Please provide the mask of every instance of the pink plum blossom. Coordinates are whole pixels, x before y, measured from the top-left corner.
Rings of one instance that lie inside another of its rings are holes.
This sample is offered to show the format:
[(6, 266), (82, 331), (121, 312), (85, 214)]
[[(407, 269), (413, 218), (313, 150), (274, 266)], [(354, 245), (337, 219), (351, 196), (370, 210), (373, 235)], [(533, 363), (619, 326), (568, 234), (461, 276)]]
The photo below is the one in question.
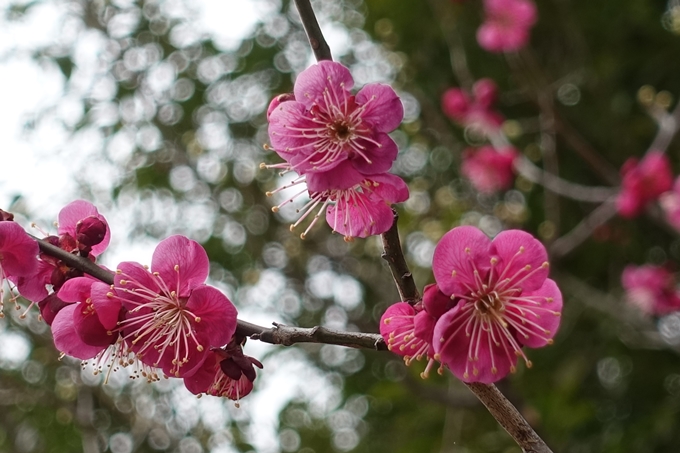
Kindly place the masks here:
[(517, 51), (528, 43), (530, 36), (529, 32), (537, 20), (537, 12), (535, 4), (530, 0), (484, 0), (485, 21), (477, 31), (477, 40), (481, 47), (487, 51), (496, 53)]
[(626, 299), (647, 314), (656, 315), (661, 315), (680, 310), (680, 295), (677, 290), (674, 274), (664, 267), (652, 265), (635, 266), (629, 264), (622, 273), (622, 285), (626, 292)]
[[(442, 293), (434, 283), (425, 287), (422, 301), (414, 305), (402, 302), (391, 305), (381, 317), (380, 326), (380, 332), (388, 346), (389, 350), (403, 357), (407, 366), (414, 360), (420, 360), (425, 357), (429, 360), (425, 370), (421, 373), (421, 377), (426, 378), (436, 361), (433, 343), (433, 335), (436, 322), (444, 313), (455, 305), (451, 298)], [(441, 374), (444, 370), (440, 367), (437, 371)]]
[[(325, 219), (333, 231), (342, 234), (348, 242), (357, 236), (362, 238), (383, 233), (391, 227), (393, 220), (392, 204), (407, 201), (409, 194), (408, 187), (400, 177), (387, 173), (375, 175), (363, 175), (351, 169), (346, 172), (355, 174), (357, 179), (345, 179), (341, 171), (330, 170), (331, 175), (311, 173), (299, 178), (288, 185), (266, 194), (270, 196), (278, 191), (306, 182), (308, 191), (303, 190), (272, 209), (276, 212), (298, 196), (308, 193), (311, 200), (300, 210), (301, 216), (291, 227), (291, 232), (297, 227), (311, 214), (316, 211), (310, 223), (300, 237), (304, 239), (325, 210)], [(349, 164), (342, 164), (338, 167), (346, 166)]]
[(562, 296), (554, 281), (547, 278), (549, 267), (546, 250), (542, 244), (526, 232), (515, 230), (503, 231), (492, 241), (476, 227), (462, 226), (453, 229), (443, 236), (434, 251), (433, 270), (436, 282), (442, 292), (459, 302), (438, 319), (434, 329), (433, 342), (436, 358), (449, 367), (455, 376), (466, 382), (492, 383), (514, 371), (517, 357), (523, 357), (528, 367), (532, 365), (521, 348), (525, 346), (536, 348), (551, 344), (559, 325), (562, 306)]
[(269, 135), (272, 147), (298, 174), (329, 171), (344, 162), (349, 162), (352, 169), (367, 175), (388, 172), (397, 155), (397, 146), (387, 134), (398, 127), (403, 117), (403, 108), (400, 100), (392, 88), (383, 84), (371, 84), (364, 86), (355, 96), (349, 91), (353, 85), (353, 80), (348, 69), (339, 63), (328, 61), (322, 61), (301, 72), (294, 85), (294, 101), (287, 95), (276, 97), (268, 109)]
[(39, 251), (37, 242), (28, 235), (21, 226), (14, 222), (9, 220), (0, 221), (0, 317), (3, 317), (2, 306), (4, 298), (4, 281), (7, 280), (15, 281), (20, 278), (34, 274), (38, 265), (37, 256)]
[(513, 148), (509, 147), (499, 151), (492, 146), (484, 146), (478, 149), (470, 148), (463, 153), (463, 161), (461, 167), (461, 173), (470, 180), (474, 187), (481, 192), (486, 193), (493, 193), (511, 188), (514, 181), (514, 169), (513, 165), (515, 160), (520, 154)]
[(236, 336), (223, 348), (213, 349), (199, 370), (184, 379), (184, 383), (188, 390), (197, 395), (204, 393), (215, 396), (225, 397), (235, 401), (238, 408), (240, 398), (244, 397), (252, 391), (256, 374), (255, 367), (262, 369), (263, 365), (257, 359), (244, 355), (242, 349), (245, 339)]
[(616, 201), (619, 214), (624, 217), (632, 218), (640, 214), (650, 202), (657, 200), (665, 192), (671, 190), (673, 183), (673, 178), (669, 158), (660, 151), (650, 151), (639, 161), (635, 158), (628, 159), (621, 168), (622, 182), (621, 190)]
[[(93, 262), (106, 248), (110, 240), (110, 232), (107, 222), (94, 205), (84, 200), (76, 200), (62, 208), (58, 216), (58, 236), (46, 236), (44, 240), (70, 253), (89, 258)], [(38, 302), (44, 299), (50, 294), (46, 285), (50, 285), (56, 293), (68, 279), (84, 275), (81, 271), (70, 267), (57, 258), (41, 253), (40, 258), (34, 273), (16, 280), (17, 287), (22, 296), (34, 302)]]
[(466, 127), (473, 127), (487, 135), (498, 132), (504, 120), (503, 116), (493, 109), (496, 102), (498, 90), (496, 84), (490, 79), (485, 78), (477, 81), (473, 86), (471, 95), (459, 88), (449, 88), (442, 96), (442, 109), (445, 114), (454, 121)]
[(659, 199), (659, 203), (665, 214), (667, 222), (680, 232), (680, 177), (675, 180), (672, 190), (669, 191), (662, 194)]
[(209, 262), (205, 250), (196, 242), (178, 235), (163, 240), (154, 251), (150, 270), (135, 262), (123, 262), (118, 266), (113, 289), (100, 297), (111, 300), (119, 300), (126, 311), (124, 319), (118, 323), (125, 339), (141, 361), (151, 366), (161, 368), (168, 376), (181, 377), (190, 375), (200, 367), (209, 355), (211, 348), (223, 346), (230, 340), (236, 329), (236, 308), (220, 291), (204, 284), (209, 272)]

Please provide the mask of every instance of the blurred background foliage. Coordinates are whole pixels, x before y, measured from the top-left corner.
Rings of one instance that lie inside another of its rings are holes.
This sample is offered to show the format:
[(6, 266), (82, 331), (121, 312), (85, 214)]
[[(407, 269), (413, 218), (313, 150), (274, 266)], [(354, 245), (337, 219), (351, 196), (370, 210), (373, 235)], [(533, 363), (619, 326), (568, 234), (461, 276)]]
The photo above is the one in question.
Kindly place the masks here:
[[(257, 23), (245, 36), (225, 38), (200, 28), (193, 2), (112, 0), (3, 3), (3, 24), (24, 23), (50, 5), (60, 11), (59, 39), (32, 51), (32, 57), (47, 70), (60, 71), (65, 93), (54, 106), (37, 113), (25, 127), (31, 135), (57, 129), (70, 143), (58, 152), (75, 167), (82, 198), (108, 200), (109, 212), (123, 212), (133, 221), (127, 243), (181, 233), (204, 243), (212, 262), (211, 279), (235, 301), (244, 320), (375, 332), (380, 314), (398, 298), (376, 238), (348, 243), (319, 224), (304, 242), (288, 230), (298, 203), (275, 214), (270, 209), (284, 199), (263, 194), (283, 184), (277, 173), (259, 169), (260, 162), (276, 163), (278, 157), (262, 148), (268, 139), (265, 112), (271, 96), (292, 90), (293, 77), (313, 61), (296, 9), (286, 0), (243, 0), (257, 15)], [(337, 59), (350, 67), (358, 86), (371, 82), (392, 83), (405, 105), (405, 122), (393, 135), (401, 150), (393, 171), (407, 179), (412, 197), (400, 208), (400, 233), (419, 288), (431, 282), (431, 256), (437, 240), (454, 225), (475, 224), (491, 236), (506, 228), (522, 228), (539, 236), (548, 245), (574, 227), (597, 206), (558, 198), (519, 177), (513, 189), (497, 195), (481, 195), (459, 176), (460, 153), (479, 138), (451, 123), (440, 111), (440, 97), (445, 89), (488, 76), (499, 83), (505, 132), (528, 158), (569, 180), (587, 185), (617, 185), (619, 166), (630, 156), (642, 156), (658, 129), (647, 109), (671, 107), (680, 93), (680, 43), (677, 2), (540, 0), (530, 48), (506, 57), (481, 51), (474, 37), (483, 12), (479, 1), (318, 0), (312, 3)], [(107, 385), (74, 362), (58, 360), (45, 325), (31, 317), (9, 316), (0, 325), (0, 451), (171, 452), (513, 452), (520, 451), (475, 398), (448, 374), (420, 380), (421, 363), (408, 368), (394, 355), (322, 345), (250, 349), (266, 363), (253, 392), (237, 410), (231, 402), (209, 397), (198, 400), (169, 380), (151, 386), (114, 374)], [(552, 264), (565, 297), (563, 324), (553, 347), (528, 352), (534, 364), (498, 384), (555, 452), (676, 452), (680, 441), (680, 317), (652, 320), (624, 304), (619, 276), (626, 263), (680, 261), (680, 239), (650, 217), (633, 221), (614, 220), (599, 228), (592, 237)], [(28, 208), (17, 188), (14, 212)], [(672, 143), (669, 153), (677, 169), (679, 145)], [(595, 155), (602, 165), (591, 166), (583, 155)], [(452, 69), (463, 57), (468, 65)]]

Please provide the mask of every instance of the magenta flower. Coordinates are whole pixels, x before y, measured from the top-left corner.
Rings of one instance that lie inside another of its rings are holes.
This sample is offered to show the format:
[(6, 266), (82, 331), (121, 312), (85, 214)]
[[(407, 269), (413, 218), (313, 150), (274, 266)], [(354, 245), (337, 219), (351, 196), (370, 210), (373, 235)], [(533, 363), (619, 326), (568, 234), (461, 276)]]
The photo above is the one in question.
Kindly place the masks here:
[(677, 290), (674, 274), (664, 267), (651, 265), (638, 266), (628, 265), (622, 273), (622, 285), (626, 292), (626, 299), (647, 314), (656, 315), (663, 315), (680, 310), (680, 295)]
[(617, 208), (620, 215), (626, 217), (631, 218), (640, 214), (650, 202), (657, 200), (665, 192), (671, 190), (673, 183), (673, 178), (669, 158), (660, 151), (650, 151), (639, 161), (635, 158), (628, 159), (621, 168), (622, 182), (621, 190), (617, 199)]
[(223, 348), (213, 349), (199, 370), (190, 376), (184, 378), (184, 383), (188, 390), (197, 395), (205, 393), (214, 396), (225, 397), (235, 401), (238, 408), (240, 399), (246, 396), (253, 390), (253, 383), (256, 377), (255, 367), (262, 369), (264, 365), (256, 359), (243, 354), (242, 346), (246, 340), (236, 336)]
[[(429, 360), (425, 370), (421, 373), (421, 377), (426, 378), (437, 360), (433, 345), (433, 335), (436, 322), (443, 314), (455, 305), (451, 298), (442, 293), (434, 283), (425, 287), (422, 301), (413, 306), (405, 302), (401, 302), (391, 305), (381, 317), (380, 326), (380, 332), (388, 346), (389, 350), (403, 357), (407, 366), (411, 364), (412, 360), (420, 360), (425, 357)], [(443, 367), (438, 369), (440, 375), (443, 371)]]
[(530, 0), (484, 0), (485, 20), (477, 32), (477, 40), (481, 47), (490, 52), (512, 52), (520, 49), (528, 43), (530, 30), (537, 20), (537, 12), (535, 4)]
[(476, 227), (462, 226), (449, 231), (436, 246), (433, 259), (433, 271), (437, 284), (443, 293), (459, 302), (440, 317), (434, 328), (433, 343), (438, 359), (452, 370), (453, 374), (465, 382), (493, 383), (515, 370), (517, 357), (523, 357), (528, 367), (532, 365), (521, 348), (525, 346), (536, 348), (551, 344), (559, 325), (563, 297), (554, 281), (547, 278), (549, 266), (545, 247), (527, 232), (516, 230), (503, 231), (492, 241)]
[(151, 366), (161, 368), (168, 376), (183, 377), (192, 374), (204, 363), (212, 348), (222, 346), (230, 340), (236, 329), (236, 309), (226, 296), (216, 289), (204, 284), (209, 272), (209, 261), (204, 249), (196, 242), (181, 236), (171, 236), (160, 243), (154, 252), (150, 271), (140, 264), (132, 262), (121, 263), (115, 277), (115, 285), (107, 294), (96, 296), (111, 300), (119, 300), (126, 311), (124, 319), (118, 323), (125, 339), (141, 361)]
[[(106, 249), (110, 240), (110, 232), (106, 220), (91, 203), (83, 200), (76, 200), (65, 206), (60, 212), (58, 218), (58, 236), (49, 236), (43, 239), (70, 253), (86, 257), (93, 261)], [(66, 265), (58, 259), (45, 254), (40, 254), (40, 260), (33, 274), (21, 277), (16, 280), (17, 287), (22, 296), (31, 301), (38, 302), (46, 298), (49, 293), (46, 285), (52, 285), (52, 288), (56, 293), (69, 278), (83, 276), (82, 272)]]
[(484, 78), (477, 81), (473, 86), (471, 96), (460, 88), (449, 88), (442, 96), (442, 110), (448, 117), (465, 127), (473, 127), (487, 135), (493, 134), (499, 130), (505, 118), (493, 109), (497, 99), (498, 90), (494, 81), (488, 78)]
[[(275, 192), (306, 181), (310, 200), (300, 211), (300, 217), (291, 227), (291, 231), (297, 227), (311, 214), (317, 212), (301, 236), (303, 240), (324, 212), (326, 220), (333, 231), (344, 235), (346, 242), (357, 236), (362, 238), (383, 233), (391, 227), (393, 220), (392, 204), (405, 201), (409, 195), (408, 187), (400, 177), (387, 173), (364, 176), (350, 169), (347, 173), (338, 170), (350, 165), (346, 163), (329, 172), (331, 175), (312, 173), (297, 179), (292, 184), (267, 193), (270, 197)], [(297, 197), (308, 192), (304, 190), (272, 209), (277, 212), (281, 207), (291, 202)], [(352, 172), (357, 178), (355, 182), (342, 176)]]
[(461, 173), (470, 180), (473, 186), (479, 191), (485, 193), (492, 193), (508, 189), (512, 187), (514, 180), (514, 161), (520, 154), (512, 147), (505, 148), (501, 151), (496, 150), (493, 146), (484, 146), (478, 149), (471, 148), (466, 150), (463, 154), (463, 161), (461, 167)]
[[(37, 242), (28, 235), (21, 226), (11, 220), (0, 221), (0, 317), (4, 316), (2, 311), (4, 298), (4, 280), (15, 281), (20, 278), (34, 274), (38, 264), (37, 257), (39, 251)], [(16, 296), (11, 298), (16, 300)]]
[(680, 231), (680, 177), (675, 180), (672, 190), (664, 193), (659, 197), (659, 203), (665, 214), (666, 219), (670, 225), (672, 225), (676, 230)]
[(297, 78), (294, 88), (294, 100), (280, 96), (274, 99), (268, 111), (269, 135), (272, 147), (299, 174), (329, 171), (345, 161), (351, 163), (351, 168), (365, 175), (382, 173), (388, 171), (397, 155), (397, 146), (387, 134), (398, 127), (403, 117), (403, 107), (397, 95), (391, 87), (381, 84), (369, 84), (362, 88), (354, 97), (349, 90), (353, 87), (353, 80), (348, 69), (339, 63), (328, 61), (321, 61), (302, 72)]

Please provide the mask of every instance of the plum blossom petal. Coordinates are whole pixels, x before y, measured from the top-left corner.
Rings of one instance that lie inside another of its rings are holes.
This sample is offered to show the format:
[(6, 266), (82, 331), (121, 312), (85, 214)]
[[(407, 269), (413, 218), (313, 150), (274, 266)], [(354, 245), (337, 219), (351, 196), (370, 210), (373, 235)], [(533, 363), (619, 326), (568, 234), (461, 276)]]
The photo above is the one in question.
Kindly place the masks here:
[(405, 201), (408, 197), (408, 189), (404, 181), (396, 175), (383, 174), (369, 177), (353, 189), (344, 191), (337, 191), (335, 198), (335, 204), (328, 206), (326, 213), (326, 220), (333, 230), (343, 235), (347, 238), (358, 237), (366, 237), (382, 233), (388, 230), (393, 222), (393, 214), (390, 204)]
[(543, 244), (528, 233), (520, 230), (508, 230), (500, 233), (494, 238), (490, 252), (498, 256), (502, 263), (502, 273), (498, 278), (499, 280), (510, 279), (507, 285), (514, 285), (521, 284), (524, 291), (532, 291), (540, 288), (547, 277), (549, 272), (547, 258), (547, 252)]
[(353, 86), (354, 82), (349, 69), (338, 63), (330, 61), (321, 61), (311, 66), (299, 74), (296, 80), (294, 88), (295, 99), (299, 102), (304, 104), (306, 108), (311, 108), (316, 103), (325, 103), (327, 98), (334, 102), (338, 102), (349, 95), (349, 91)]
[(453, 229), (444, 235), (436, 247), (433, 258), (433, 272), (438, 286), (444, 294), (457, 296), (466, 292), (471, 288), (476, 286), (475, 270), (483, 274), (490, 268), (489, 253), (491, 242), (487, 236), (480, 230), (471, 226), (462, 226)]
[(20, 225), (12, 221), (0, 221), (0, 276), (25, 276), (30, 274), (36, 270), (38, 264), (37, 257), (39, 251), (37, 242), (29, 236)]
[(364, 86), (356, 95), (356, 100), (357, 104), (364, 106), (362, 117), (366, 122), (370, 123), (374, 130), (380, 132), (391, 132), (400, 125), (404, 115), (403, 106), (400, 99), (394, 90), (388, 85), (376, 83)]
[(515, 304), (508, 305), (506, 318), (514, 318), (519, 340), (523, 345), (532, 348), (539, 348), (552, 343), (552, 339), (559, 327), (563, 301), (561, 293), (555, 282), (550, 279), (546, 279), (541, 288), (535, 291), (523, 294), (522, 298), (518, 298)]
[(500, 341), (502, 334), (496, 324), (479, 321), (470, 316), (470, 307), (462, 304), (451, 309), (438, 320), (434, 330), (434, 349), (443, 363), (447, 365), (456, 377), (465, 382), (478, 382), (489, 384), (497, 381), (514, 369), (517, 359), (514, 353), (506, 347), (504, 342)]
[(167, 286), (170, 291), (175, 291), (183, 298), (194, 287), (203, 284), (209, 275), (209, 259), (203, 247), (198, 243), (180, 235), (173, 235), (160, 242), (153, 254), (151, 266), (152, 272), (160, 274), (160, 278)]
[(54, 343), (56, 348), (63, 353), (82, 360), (87, 360), (92, 358), (102, 351), (103, 347), (90, 345), (84, 342), (76, 329), (74, 321), (74, 314), (78, 308), (77, 304), (70, 304), (59, 311), (55, 317), (51, 326)]

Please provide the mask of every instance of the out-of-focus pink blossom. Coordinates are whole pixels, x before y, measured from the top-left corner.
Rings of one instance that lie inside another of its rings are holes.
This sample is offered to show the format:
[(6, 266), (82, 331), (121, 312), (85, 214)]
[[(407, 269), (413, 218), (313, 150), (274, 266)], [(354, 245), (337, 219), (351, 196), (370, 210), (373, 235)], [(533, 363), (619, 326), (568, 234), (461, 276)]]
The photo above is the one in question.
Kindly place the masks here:
[(617, 208), (620, 215), (629, 218), (639, 215), (649, 203), (656, 200), (665, 192), (671, 190), (673, 183), (673, 177), (670, 162), (666, 155), (658, 151), (650, 151), (639, 161), (635, 158), (628, 159), (621, 168), (622, 182), (621, 190), (617, 199)]
[(680, 177), (675, 180), (672, 190), (664, 193), (659, 197), (659, 203), (665, 214), (667, 221), (680, 232)]
[(647, 314), (656, 315), (661, 315), (680, 310), (680, 295), (676, 287), (676, 280), (674, 274), (664, 267), (652, 265), (635, 266), (629, 264), (622, 273), (622, 285), (626, 292), (626, 299)]
[(382, 173), (388, 171), (397, 155), (397, 146), (388, 134), (399, 126), (403, 117), (403, 108), (399, 98), (390, 86), (382, 84), (370, 84), (365, 86), (354, 96), (350, 91), (354, 82), (348, 69), (339, 63), (328, 61), (322, 61), (301, 72), (294, 85), (294, 101), (288, 96), (274, 98), (268, 110), (269, 136), (273, 149), (299, 174), (329, 171), (344, 162), (349, 162), (352, 169), (366, 175)]
[(4, 298), (4, 284), (5, 280), (10, 280), (14, 282), (18, 279), (34, 274), (38, 264), (37, 256), (39, 251), (37, 242), (28, 235), (21, 226), (10, 220), (0, 221), (0, 317), (3, 317), (2, 306)]
[(445, 295), (457, 300), (457, 304), (438, 319), (434, 328), (433, 341), (436, 357), (460, 379), (466, 382), (493, 383), (515, 370), (517, 357), (523, 357), (527, 366), (532, 366), (521, 347), (525, 346), (536, 348), (550, 344), (559, 326), (562, 303), (562, 296), (554, 281), (548, 278), (547, 252), (542, 244), (525, 231), (511, 230), (502, 232), (492, 241), (478, 229), (470, 226), (461, 226), (449, 231), (436, 246), (433, 259), (433, 271), (438, 286)]
[(118, 266), (113, 289), (104, 294), (93, 295), (94, 302), (104, 307), (118, 299), (126, 311), (124, 319), (118, 324), (124, 338), (141, 361), (151, 366), (161, 368), (168, 376), (179, 377), (189, 376), (201, 366), (213, 348), (225, 345), (235, 333), (237, 311), (229, 299), (216, 289), (204, 284), (209, 272), (209, 262), (205, 250), (196, 242), (182, 236), (172, 236), (160, 242), (154, 252), (150, 270), (138, 263), (124, 262)]
[(445, 114), (456, 122), (466, 127), (473, 127), (487, 135), (495, 134), (500, 128), (505, 118), (493, 109), (497, 99), (498, 92), (497, 87), (494, 81), (490, 79), (485, 78), (477, 81), (473, 86), (471, 95), (459, 88), (449, 88), (442, 96), (442, 109)]
[(530, 36), (530, 31), (537, 19), (536, 5), (530, 0), (484, 0), (485, 20), (477, 31), (477, 40), (481, 47), (490, 52), (510, 52), (519, 50), (528, 43)]
[(501, 151), (496, 150), (493, 146), (484, 146), (478, 149), (470, 148), (463, 153), (463, 161), (461, 167), (461, 172), (465, 177), (469, 179), (474, 187), (481, 192), (486, 193), (492, 193), (508, 189), (512, 187), (515, 177), (513, 164), (519, 154), (514, 148), (510, 147), (506, 148)]

